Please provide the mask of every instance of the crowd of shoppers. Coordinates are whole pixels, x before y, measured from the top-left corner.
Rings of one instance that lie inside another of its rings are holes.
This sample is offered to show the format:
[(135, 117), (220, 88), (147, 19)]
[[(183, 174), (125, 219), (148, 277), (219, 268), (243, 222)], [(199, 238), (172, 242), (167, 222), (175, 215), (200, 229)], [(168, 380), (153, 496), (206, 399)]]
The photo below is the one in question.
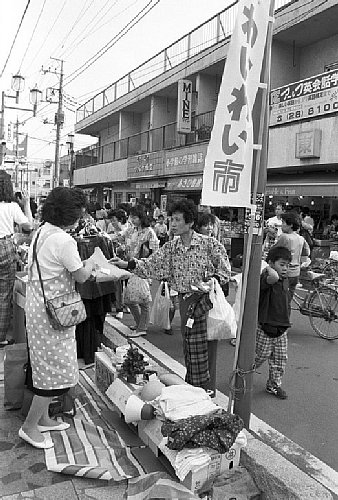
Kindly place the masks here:
[[(26, 302), (26, 323), (29, 358), (27, 373), (27, 385), (34, 395), (29, 412), (19, 432), (21, 438), (37, 448), (49, 448), (54, 445), (44, 432), (66, 429), (69, 424), (50, 419), (48, 409), (53, 397), (63, 395), (78, 382), (77, 350), (74, 327), (55, 330), (48, 319), (36, 262), (38, 260), (46, 298), (51, 299), (61, 293), (73, 291), (76, 283), (83, 283), (91, 277), (95, 267), (90, 260), (81, 260), (76, 241), (72, 236), (74, 231), (90, 235), (92, 231), (105, 235), (112, 245), (115, 264), (132, 272), (139, 280), (139, 287), (148, 286), (152, 280), (168, 282), (172, 304), (170, 315), (170, 323), (178, 308), (187, 382), (207, 390), (214, 396), (216, 390), (217, 340), (208, 340), (207, 331), (208, 312), (212, 307), (208, 292), (212, 278), (217, 278), (226, 296), (231, 274), (230, 262), (224, 246), (218, 241), (219, 221), (207, 206), (198, 212), (197, 207), (191, 200), (182, 199), (172, 204), (164, 215), (156, 204), (150, 211), (149, 206), (124, 204), (113, 210), (109, 204), (88, 206), (84, 193), (80, 189), (60, 187), (53, 189), (37, 212), (38, 222), (33, 223), (29, 197), (24, 193), (15, 199), (10, 177), (0, 170), (0, 347), (10, 344), (12, 339), (6, 336), (10, 328), (12, 294), (16, 269), (16, 253), (12, 236), (15, 224), (26, 231), (34, 230), (28, 258), (28, 280)], [(267, 220), (264, 244), (266, 264), (261, 276), (256, 347), (256, 368), (268, 360), (270, 370), (265, 391), (281, 399), (288, 397), (281, 386), (287, 358), (287, 332), (290, 327), (290, 301), (298, 283), (302, 261), (310, 257), (310, 248), (305, 238), (299, 234), (303, 228), (313, 234), (313, 221), (305, 209), (301, 215), (284, 211), (281, 205), (276, 207), (275, 216)], [(124, 302), (129, 283), (116, 281), (114, 298), (116, 317), (122, 320), (124, 308), (128, 306), (135, 322), (131, 338), (147, 334), (151, 300)], [(336, 232), (338, 217), (334, 216), (330, 230)], [(32, 257), (36, 248), (36, 260)], [(172, 334), (171, 328), (164, 333)]]

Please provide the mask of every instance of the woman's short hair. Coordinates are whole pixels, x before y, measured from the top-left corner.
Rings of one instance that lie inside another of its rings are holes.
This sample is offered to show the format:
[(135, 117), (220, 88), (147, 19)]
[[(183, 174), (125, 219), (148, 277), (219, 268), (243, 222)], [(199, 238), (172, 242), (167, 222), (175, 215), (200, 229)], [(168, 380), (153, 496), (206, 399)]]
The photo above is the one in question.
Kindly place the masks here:
[(175, 213), (182, 213), (185, 223), (196, 222), (198, 213), (197, 208), (193, 200), (189, 199), (182, 199), (172, 204), (169, 208), (168, 214), (171, 216)]
[(48, 195), (42, 207), (42, 215), (41, 217), (43, 222), (48, 222), (58, 227), (69, 226), (75, 223), (79, 219), (82, 214), (82, 210), (86, 205), (86, 197), (82, 190), (78, 188), (60, 187), (56, 187)]
[(123, 224), (124, 224), (127, 222), (127, 218), (126, 213), (124, 210), (120, 209), (113, 209), (108, 212), (108, 218), (111, 219), (112, 217), (116, 217), (117, 220)]
[(149, 227), (150, 225), (148, 217), (143, 206), (141, 205), (134, 205), (136, 206), (130, 208), (129, 216), (135, 216), (139, 218), (141, 223), (141, 227)]
[(214, 225), (216, 220), (215, 216), (213, 214), (209, 213), (202, 213), (198, 215), (198, 220), (197, 224), (198, 228), (205, 227), (203, 226), (207, 226), (210, 224)]
[(0, 202), (7, 202), (9, 203), (15, 201), (12, 182), (11, 180), (11, 176), (4, 171), (0, 169)]
[(282, 220), (288, 225), (290, 225), (293, 231), (297, 231), (301, 226), (301, 222), (300, 217), (297, 213), (293, 212), (286, 212), (281, 215)]

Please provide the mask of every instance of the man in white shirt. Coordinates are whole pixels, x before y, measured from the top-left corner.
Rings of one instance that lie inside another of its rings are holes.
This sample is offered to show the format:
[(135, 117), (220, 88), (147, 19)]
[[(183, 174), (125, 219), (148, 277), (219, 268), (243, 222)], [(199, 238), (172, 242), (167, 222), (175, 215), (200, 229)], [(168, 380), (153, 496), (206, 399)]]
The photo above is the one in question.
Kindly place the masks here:
[(270, 248), (275, 244), (282, 233), (282, 220), (281, 216), (283, 212), (283, 207), (281, 204), (277, 204), (275, 208), (275, 216), (270, 218), (266, 220), (264, 234), (265, 232), (265, 237), (263, 247), (263, 255), (266, 256)]

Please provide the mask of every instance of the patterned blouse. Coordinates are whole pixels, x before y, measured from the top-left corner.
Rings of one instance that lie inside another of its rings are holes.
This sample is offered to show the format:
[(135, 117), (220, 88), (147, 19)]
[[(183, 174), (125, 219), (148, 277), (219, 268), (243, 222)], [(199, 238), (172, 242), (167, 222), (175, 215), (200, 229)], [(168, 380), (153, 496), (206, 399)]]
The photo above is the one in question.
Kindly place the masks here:
[(126, 245), (126, 251), (128, 259), (138, 258), (142, 245), (147, 242), (149, 243), (149, 248), (154, 254), (159, 248), (159, 241), (154, 231), (151, 227), (140, 228), (132, 227), (125, 232), (123, 237)]
[(155, 253), (145, 260), (137, 260), (136, 267), (133, 272), (143, 278), (152, 278), (160, 281), (164, 279), (168, 280), (170, 287), (181, 293), (186, 293), (191, 291), (191, 285), (197, 285), (207, 277), (217, 275), (220, 279), (221, 284), (228, 281), (231, 273), (231, 269), (227, 253), (223, 245), (214, 238), (206, 236), (193, 232), (190, 247), (186, 248), (183, 243), (180, 237), (168, 242)]

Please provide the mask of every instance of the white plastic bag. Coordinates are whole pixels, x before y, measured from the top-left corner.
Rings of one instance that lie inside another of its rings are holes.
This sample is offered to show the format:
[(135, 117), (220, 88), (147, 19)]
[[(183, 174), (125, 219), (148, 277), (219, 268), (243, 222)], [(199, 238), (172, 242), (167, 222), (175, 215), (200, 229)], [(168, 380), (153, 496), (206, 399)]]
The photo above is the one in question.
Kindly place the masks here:
[(140, 278), (140, 277), (132, 273), (128, 281), (124, 291), (124, 302), (127, 304), (134, 304), (147, 303), (152, 301), (152, 298), (149, 283), (147, 279)]
[(220, 285), (216, 279), (213, 279), (213, 284), (209, 294), (210, 299), (214, 307), (208, 312), (207, 327), (207, 340), (222, 340), (234, 338), (236, 337), (237, 325), (234, 311), (232, 307), (226, 299)]
[(131, 278), (132, 274), (130, 272), (124, 269), (121, 269), (116, 266), (108, 261), (99, 247), (96, 247), (94, 252), (88, 260), (96, 264), (97, 268), (93, 273), (95, 277), (97, 282), (114, 281)]
[(150, 315), (150, 323), (154, 324), (154, 325), (167, 330), (172, 326), (170, 324), (169, 313), (171, 305), (171, 301), (168, 283), (162, 281), (159, 286), (154, 299), (153, 304)]

